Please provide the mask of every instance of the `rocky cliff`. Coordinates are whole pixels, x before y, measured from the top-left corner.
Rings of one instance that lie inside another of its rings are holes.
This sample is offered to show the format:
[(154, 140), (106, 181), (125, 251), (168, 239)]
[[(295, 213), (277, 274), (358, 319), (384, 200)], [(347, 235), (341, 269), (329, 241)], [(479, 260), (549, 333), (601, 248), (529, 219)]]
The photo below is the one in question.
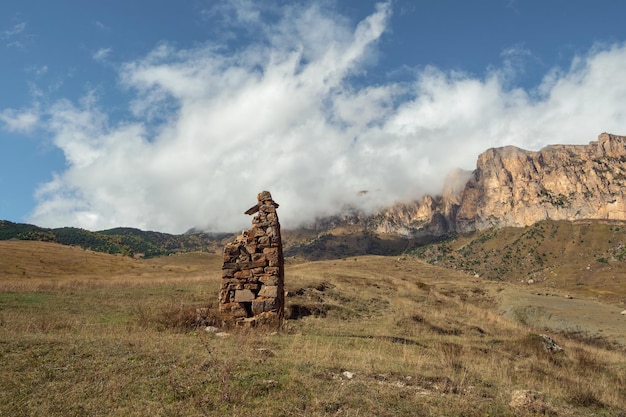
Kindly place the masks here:
[(377, 232), (398, 234), (409, 237), (439, 236), (451, 233), (486, 229), (491, 227), (526, 226), (545, 219), (559, 220), (606, 219), (626, 220), (626, 201), (625, 197), (626, 173), (626, 137), (604, 133), (587, 145), (550, 145), (538, 151), (528, 151), (512, 146), (489, 149), (478, 157), (476, 169), (471, 173), (460, 171), (450, 174), (441, 196), (425, 196), (422, 200), (406, 203), (400, 203), (369, 216), (365, 216), (354, 213), (341, 219), (343, 223), (360, 223)]

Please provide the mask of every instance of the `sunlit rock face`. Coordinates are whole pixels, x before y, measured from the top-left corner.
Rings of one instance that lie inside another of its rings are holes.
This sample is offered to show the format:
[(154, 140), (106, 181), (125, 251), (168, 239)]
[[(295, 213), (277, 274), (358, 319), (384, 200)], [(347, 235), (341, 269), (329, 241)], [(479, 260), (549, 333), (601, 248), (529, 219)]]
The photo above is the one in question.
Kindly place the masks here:
[[(368, 216), (354, 214), (343, 220), (352, 224), (361, 224), (373, 231), (410, 237), (439, 236), (457, 232), (466, 232), (494, 227), (525, 226), (547, 219), (558, 220), (607, 219), (626, 220), (625, 186), (626, 182), (626, 137), (604, 133), (587, 145), (550, 145), (538, 151), (528, 151), (512, 146), (490, 149), (479, 155), (476, 169), (471, 172), (459, 170), (449, 174), (441, 196), (426, 196), (416, 201), (399, 203)], [(332, 224), (342, 223), (336, 218)]]
[(526, 226), (545, 219), (560, 220), (595, 219), (626, 219), (626, 206), (624, 196), (624, 186), (626, 182), (626, 137), (602, 133), (597, 140), (586, 145), (553, 145), (536, 152), (527, 151), (513, 147), (490, 149), (479, 156), (476, 169), (464, 188), (454, 223), (456, 231), (467, 231), (484, 229), (489, 227)]

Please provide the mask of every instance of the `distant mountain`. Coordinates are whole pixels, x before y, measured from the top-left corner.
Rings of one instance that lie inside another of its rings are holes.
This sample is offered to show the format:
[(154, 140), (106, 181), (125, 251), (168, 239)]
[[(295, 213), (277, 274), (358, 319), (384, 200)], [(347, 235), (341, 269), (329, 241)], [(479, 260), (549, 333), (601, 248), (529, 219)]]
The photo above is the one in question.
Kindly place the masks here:
[(552, 145), (535, 152), (511, 146), (489, 149), (478, 157), (477, 168), (472, 172), (456, 171), (448, 177), (441, 196), (424, 196), (421, 200), (396, 204), (368, 215), (355, 210), (342, 215), (320, 219), (311, 228), (320, 231), (349, 226), (360, 226), (371, 233), (386, 235), (396, 235), (412, 238), (431, 236), (444, 236), (494, 228), (528, 226), (543, 220), (574, 220), (590, 219), (626, 220), (626, 137), (604, 133), (587, 145)]
[[(458, 170), (448, 176), (441, 195), (424, 197), (415, 201), (399, 203), (368, 215), (355, 209), (340, 215), (322, 218), (308, 227), (295, 230), (282, 230), (286, 256), (303, 256), (309, 259), (326, 259), (368, 254), (395, 255), (410, 251), (419, 246), (467, 233), (511, 227), (530, 226), (544, 220), (626, 220), (626, 137), (604, 133), (587, 145), (552, 145), (535, 152), (511, 146), (489, 149), (479, 156), (476, 169), (471, 172)], [(10, 238), (48, 241), (80, 246), (91, 250), (135, 256), (157, 256), (179, 251), (202, 251), (221, 252), (223, 245), (234, 235), (206, 233), (193, 228), (181, 236), (128, 228), (118, 228), (96, 232), (73, 228), (45, 229), (37, 226), (0, 221), (0, 240)]]
[(176, 252), (193, 251), (220, 251), (222, 246), (222, 239), (229, 237), (229, 234), (215, 234), (201, 233), (178, 235), (147, 231), (131, 228), (118, 228), (94, 232), (78, 228), (68, 227), (49, 229), (28, 224), (14, 223), (7, 221), (0, 221), (0, 240), (7, 240), (12, 239), (45, 241), (77, 246), (94, 251), (131, 256), (152, 257), (165, 255)]
[(394, 256), (406, 253), (417, 247), (431, 243), (442, 241), (445, 237), (437, 236), (427, 236), (416, 238), (410, 238), (397, 234), (373, 232), (365, 226), (358, 224), (346, 226), (328, 226), (324, 229), (317, 231), (305, 228), (294, 230), (282, 230), (284, 250), (284, 256), (303, 258), (310, 260), (323, 260), (344, 258), (353, 256), (368, 255)]

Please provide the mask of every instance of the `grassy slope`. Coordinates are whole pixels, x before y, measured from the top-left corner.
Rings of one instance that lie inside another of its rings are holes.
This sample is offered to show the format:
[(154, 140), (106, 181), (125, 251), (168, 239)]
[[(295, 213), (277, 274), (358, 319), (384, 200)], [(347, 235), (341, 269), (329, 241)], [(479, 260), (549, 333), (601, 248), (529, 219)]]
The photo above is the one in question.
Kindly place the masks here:
[[(188, 326), (198, 306), (214, 309), (220, 274), (220, 256), (205, 254), (188, 254), (145, 260), (99, 254), (48, 243), (0, 241), (0, 415), (27, 416), (111, 415), (115, 416), (290, 415), (324, 416), (329, 415), (481, 415), (621, 415), (626, 407), (626, 357), (622, 348), (595, 346), (557, 334), (552, 335), (566, 351), (553, 355), (544, 350), (534, 328), (505, 319), (497, 313), (497, 296), (512, 284), (469, 278), (467, 274), (429, 265), (414, 258), (364, 257), (315, 262), (290, 262), (286, 267), (288, 311), (315, 314), (287, 321), (283, 330), (277, 333), (272, 329), (229, 329), (230, 337), (219, 338)], [(535, 400), (521, 409), (508, 406), (514, 390), (532, 390)], [(352, 380), (343, 375), (344, 370), (354, 373)]]
[(442, 243), (419, 248), (415, 254), (429, 263), (464, 271), (472, 275), (477, 274), (487, 279), (530, 283), (539, 291), (559, 289), (581, 297), (593, 297), (619, 305), (626, 305), (624, 290), (626, 283), (626, 224), (622, 222), (589, 221), (569, 222), (543, 221), (527, 228), (509, 228), (485, 231), (452, 239)]

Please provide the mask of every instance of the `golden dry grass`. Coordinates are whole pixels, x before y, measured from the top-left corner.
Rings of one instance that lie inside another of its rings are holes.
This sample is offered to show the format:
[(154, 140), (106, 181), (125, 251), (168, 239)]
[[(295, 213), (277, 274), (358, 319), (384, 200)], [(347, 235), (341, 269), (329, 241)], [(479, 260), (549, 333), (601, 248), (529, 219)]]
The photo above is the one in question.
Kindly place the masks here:
[(626, 306), (626, 223), (622, 221), (585, 220), (576, 222), (558, 221), (543, 221), (524, 228), (507, 228), (483, 231), (458, 237), (437, 245), (418, 248), (417, 251), (423, 259), (490, 279), (521, 283), (531, 281), (538, 291), (560, 290), (581, 297), (591, 297), (617, 305)]
[[(321, 262), (287, 262), (286, 271), (288, 313), (294, 316), (280, 329), (225, 329), (229, 337), (218, 337), (193, 326), (196, 307), (215, 309), (220, 273), (220, 257), (206, 254), (191, 254), (147, 260), (134, 260), (37, 242), (1, 242), (0, 253), (0, 415), (99, 416), (251, 416), (394, 416), (575, 415), (622, 416), (626, 407), (626, 359), (623, 347), (591, 345), (556, 333), (549, 333), (565, 350), (559, 353), (546, 352), (538, 334), (544, 332), (501, 316), (498, 295), (511, 284), (485, 281), (426, 264), (413, 258), (363, 257)], [(509, 405), (514, 391), (530, 391), (533, 399), (521, 407)]]
[(206, 280), (207, 275), (212, 275), (214, 279), (220, 276), (220, 257), (214, 254), (200, 253), (188, 253), (144, 260), (89, 251), (76, 247), (36, 241), (0, 241), (0, 292), (26, 291), (31, 292), (78, 287), (92, 288), (100, 286), (108, 288), (114, 286), (151, 286), (193, 281), (200, 282)]

